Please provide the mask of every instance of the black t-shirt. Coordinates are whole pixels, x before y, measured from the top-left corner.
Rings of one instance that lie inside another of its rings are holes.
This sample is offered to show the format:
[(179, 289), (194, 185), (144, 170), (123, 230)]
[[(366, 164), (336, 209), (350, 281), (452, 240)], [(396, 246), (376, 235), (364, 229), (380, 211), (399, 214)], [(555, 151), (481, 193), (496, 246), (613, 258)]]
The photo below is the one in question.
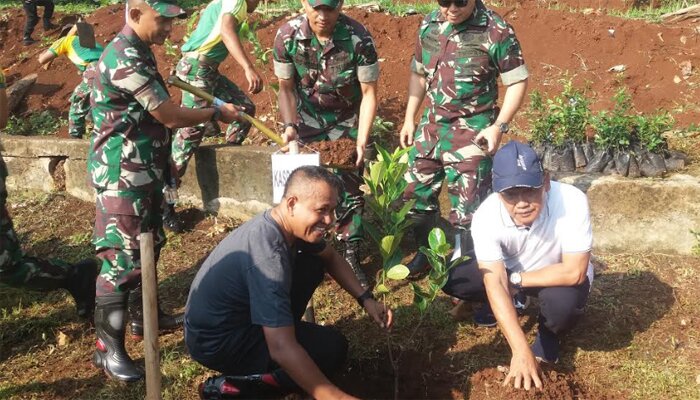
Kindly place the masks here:
[(290, 297), (292, 270), (296, 251), (317, 253), (325, 249), (325, 242), (315, 244), (299, 241), (291, 248), (286, 243), (281, 229), (271, 216), (272, 211), (268, 210), (240, 226), (225, 238), (206, 259), (192, 283), (185, 311), (185, 342), (193, 358), (221, 356), (219, 351), (225, 342), (232, 343), (239, 342), (252, 325), (271, 327), (292, 326), (295, 322), (292, 314)]

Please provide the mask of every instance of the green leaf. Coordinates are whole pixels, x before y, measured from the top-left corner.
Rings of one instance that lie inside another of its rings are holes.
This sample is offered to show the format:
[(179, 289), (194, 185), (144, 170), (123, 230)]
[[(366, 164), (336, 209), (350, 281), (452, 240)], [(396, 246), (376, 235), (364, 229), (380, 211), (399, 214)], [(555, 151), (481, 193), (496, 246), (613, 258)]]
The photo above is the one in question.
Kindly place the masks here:
[(449, 264), (449, 268), (447, 269), (450, 269), (458, 265), (465, 263), (471, 259), (471, 257), (467, 256), (462, 256), (454, 260)]
[(393, 255), (393, 251), (395, 248), (394, 239), (394, 235), (387, 235), (382, 238), (380, 246), (380, 251), (384, 259), (388, 258), (392, 253)]
[(438, 249), (440, 245), (446, 243), (446, 238), (444, 232), (439, 228), (435, 228), (430, 231), (429, 237), (429, 242), (430, 248), (434, 250)]
[(401, 264), (397, 264), (390, 268), (388, 272), (387, 273), (387, 278), (394, 280), (402, 280), (406, 278), (410, 273), (410, 271), (405, 265)]
[(422, 314), (425, 312), (429, 304), (429, 300), (428, 294), (423, 291), (421, 287), (414, 283), (411, 283), (412, 288), (414, 293), (414, 297), (413, 302), (420, 312)]
[(386, 294), (390, 293), (390, 291), (386, 285), (382, 284), (378, 284), (375, 288), (375, 292), (378, 294)]

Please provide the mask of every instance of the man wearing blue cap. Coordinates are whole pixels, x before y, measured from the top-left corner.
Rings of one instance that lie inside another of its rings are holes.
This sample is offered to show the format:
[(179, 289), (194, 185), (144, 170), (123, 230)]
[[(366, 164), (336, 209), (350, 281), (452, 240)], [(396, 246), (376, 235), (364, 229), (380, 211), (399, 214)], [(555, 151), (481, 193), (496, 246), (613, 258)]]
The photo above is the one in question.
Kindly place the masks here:
[[(571, 185), (550, 181), (533, 149), (522, 143), (511, 141), (495, 154), (493, 166), (493, 193), (483, 202), (474, 215), (472, 227), (476, 260), (452, 269), (448, 283), (444, 289), (446, 293), (467, 301), (489, 300), (487, 306), (476, 314), (474, 319), (487, 320), (490, 313), (494, 323), (498, 322), (511, 348), (512, 356), (509, 372), (504, 385), (509, 384), (512, 378), (515, 388), (541, 387), (539, 362), (556, 363), (559, 357), (560, 336), (571, 329), (583, 314), (593, 278), (593, 270), (590, 260), (592, 237), (587, 196)], [(526, 337), (520, 326), (512, 297), (518, 293), (539, 298), (540, 311), (537, 337), (532, 345), (528, 346)]]

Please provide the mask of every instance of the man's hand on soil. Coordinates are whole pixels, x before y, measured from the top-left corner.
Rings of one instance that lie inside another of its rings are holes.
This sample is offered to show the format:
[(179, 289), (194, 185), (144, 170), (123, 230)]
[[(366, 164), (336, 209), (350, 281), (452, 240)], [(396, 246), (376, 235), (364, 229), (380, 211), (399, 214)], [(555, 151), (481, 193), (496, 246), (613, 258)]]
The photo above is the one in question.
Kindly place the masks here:
[(523, 388), (526, 390), (530, 390), (533, 385), (538, 389), (542, 388), (541, 372), (539, 364), (532, 353), (528, 350), (526, 353), (520, 354), (513, 354), (508, 374), (502, 386), (506, 386), (510, 385), (510, 381), (513, 380), (513, 387), (517, 389)]
[(496, 152), (500, 143), (502, 135), (497, 125), (491, 125), (486, 128), (480, 131), (474, 139), (475, 143), (481, 143), (482, 139), (487, 141), (487, 149), (484, 151), (492, 156)]
[(220, 120), (225, 123), (231, 123), (241, 119), (240, 113), (241, 109), (230, 103), (227, 103), (219, 107), (220, 113), (221, 111), (221, 116)]
[(373, 299), (367, 299), (364, 303), (364, 307), (367, 312), (381, 328), (390, 329), (393, 323), (393, 314), (391, 310), (387, 308), (384, 304), (380, 303)]

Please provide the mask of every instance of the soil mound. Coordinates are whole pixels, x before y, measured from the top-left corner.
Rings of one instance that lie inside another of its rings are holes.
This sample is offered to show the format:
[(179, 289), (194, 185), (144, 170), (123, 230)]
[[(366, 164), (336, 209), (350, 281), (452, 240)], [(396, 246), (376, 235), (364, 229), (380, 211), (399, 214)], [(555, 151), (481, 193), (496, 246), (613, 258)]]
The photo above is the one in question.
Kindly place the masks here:
[(470, 399), (500, 399), (523, 400), (564, 400), (591, 399), (575, 381), (574, 377), (570, 374), (561, 373), (553, 370), (545, 371), (543, 379), (543, 386), (542, 390), (534, 389), (527, 391), (520, 389), (515, 389), (510, 386), (504, 387), (502, 384), (507, 374), (496, 368), (489, 368), (477, 372), (470, 379), (471, 386)]

